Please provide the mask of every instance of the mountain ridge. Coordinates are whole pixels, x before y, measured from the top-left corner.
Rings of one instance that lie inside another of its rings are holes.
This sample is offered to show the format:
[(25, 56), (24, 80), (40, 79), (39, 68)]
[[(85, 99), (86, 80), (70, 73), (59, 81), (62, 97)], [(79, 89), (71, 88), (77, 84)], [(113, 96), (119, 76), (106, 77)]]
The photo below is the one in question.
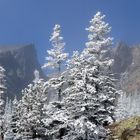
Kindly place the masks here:
[(126, 44), (121, 42), (121, 44), (120, 42), (116, 48), (114, 48), (113, 53), (114, 65), (112, 67), (113, 73), (117, 74), (121, 84), (122, 89), (126, 92), (129, 93), (133, 92), (137, 89), (140, 90), (140, 58), (140, 46), (138, 45), (139, 46), (130, 47)]
[(35, 46), (32, 44), (28, 44), (30, 45), (26, 45), (6, 46), (0, 46), (0, 65), (4, 67), (6, 71), (6, 83), (7, 89), (6, 96), (10, 97), (8, 98), (13, 98), (15, 94), (18, 97), (22, 96), (20, 94), (20, 93), (22, 89), (23, 89), (33, 80), (34, 76), (34, 70), (38, 70), (42, 78), (45, 78), (45, 74), (44, 74), (38, 61), (37, 55), (36, 53)]

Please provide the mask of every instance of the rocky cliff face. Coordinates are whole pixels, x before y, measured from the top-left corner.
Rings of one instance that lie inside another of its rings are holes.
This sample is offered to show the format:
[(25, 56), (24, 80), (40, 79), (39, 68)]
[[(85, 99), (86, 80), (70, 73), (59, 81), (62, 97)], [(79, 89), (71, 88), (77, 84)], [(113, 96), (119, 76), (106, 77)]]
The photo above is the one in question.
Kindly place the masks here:
[(114, 48), (112, 53), (113, 55), (114, 60), (114, 64), (112, 68), (113, 72), (118, 76), (118, 78), (121, 76), (119, 75), (127, 71), (129, 67), (132, 62), (133, 57), (132, 54), (132, 49), (129, 47), (124, 43), (120, 42), (121, 43), (118, 43), (117, 47)]
[(32, 45), (18, 46), (0, 46), (0, 65), (1, 65), (5, 68), (7, 79), (6, 77), (7, 83), (6, 81), (7, 87), (7, 96), (11, 98), (13, 98), (14, 95), (17, 95), (19, 98), (21, 90), (24, 88), (33, 80), (34, 76), (33, 74), (35, 69), (37, 69), (40, 73), (41, 77), (45, 77), (38, 62), (36, 52), (34, 45), (30, 44)]
[(132, 93), (133, 92), (137, 89), (139, 92), (140, 88), (140, 46), (131, 47), (131, 48), (127, 46), (127, 45), (123, 43), (119, 43), (117, 47), (113, 49), (113, 52), (114, 64), (112, 68), (113, 71), (119, 80), (120, 80), (123, 90), (128, 93)]
[(140, 115), (140, 46), (131, 47), (131, 48), (127, 46), (127, 45), (123, 43), (119, 43), (117, 47), (113, 49), (113, 52), (114, 64), (112, 68), (113, 72), (118, 76), (115, 76), (119, 79), (119, 83), (124, 93), (120, 99), (121, 104), (126, 110), (130, 116), (136, 115)]

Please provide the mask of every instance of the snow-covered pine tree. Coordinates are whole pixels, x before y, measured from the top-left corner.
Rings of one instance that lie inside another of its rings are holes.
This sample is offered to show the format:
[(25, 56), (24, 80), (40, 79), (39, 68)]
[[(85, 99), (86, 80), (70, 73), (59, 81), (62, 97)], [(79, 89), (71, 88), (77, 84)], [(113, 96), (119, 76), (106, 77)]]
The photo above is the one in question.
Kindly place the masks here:
[(82, 70), (82, 64), (81, 66), (82, 61), (82, 57), (80, 55), (78, 51), (74, 51), (72, 56), (67, 62), (67, 72), (68, 70), (67, 75), (67, 82), (68, 86), (72, 86), (73, 85), (73, 81), (75, 76), (79, 71), (80, 70)]
[(118, 93), (115, 86), (115, 80), (112, 76), (110, 69), (110, 67), (113, 62), (113, 61), (109, 56), (109, 51), (112, 44), (112, 38), (107, 35), (111, 32), (111, 28), (108, 23), (107, 23), (104, 21), (105, 15), (102, 15), (101, 12), (97, 12), (96, 14), (90, 22), (90, 26), (87, 28), (85, 29), (90, 32), (89, 33), (88, 37), (89, 41), (86, 44), (87, 47), (84, 49), (83, 54), (83, 55), (88, 61), (90, 65), (96, 65), (98, 68), (98, 77), (99, 81), (96, 85), (96, 89), (98, 92), (98, 99), (101, 106), (100, 106), (98, 114), (99, 115), (98, 117), (99, 121), (105, 121), (107, 118), (112, 117), (110, 118), (114, 120), (114, 115), (115, 103), (116, 97)]
[(12, 121), (12, 103), (10, 99), (9, 102), (7, 98), (8, 104), (6, 104), (5, 114), (4, 115), (4, 140), (7, 140), (15, 138), (14, 137), (14, 136), (11, 125)]
[(46, 139), (53, 140), (61, 139), (67, 132), (68, 126), (66, 122), (67, 118), (68, 118), (67, 113), (68, 115), (67, 110), (66, 111), (63, 103), (62, 100), (62, 94), (64, 89), (66, 85), (66, 73), (64, 72), (58, 76), (54, 78), (49, 79), (47, 83), (48, 83), (49, 92), (53, 92), (57, 94), (58, 96), (58, 100), (53, 99), (51, 100), (50, 101), (48, 105), (48, 102), (45, 103), (43, 109), (43, 116), (42, 122), (43, 122), (46, 129), (46, 131), (45, 135)]
[(65, 110), (64, 104), (61, 102), (57, 101), (55, 102), (50, 102), (49, 104), (45, 104), (43, 108), (44, 116), (44, 118), (42, 120), (44, 124), (46, 129), (46, 134), (45, 132), (46, 139), (51, 140), (58, 140), (63, 138), (63, 136), (67, 134), (67, 131), (69, 127), (68, 126), (67, 120), (68, 116), (67, 110)]
[(68, 54), (64, 52), (65, 43), (63, 41), (63, 37), (60, 36), (61, 32), (61, 28), (60, 25), (56, 24), (54, 28), (53, 27), (53, 32), (51, 37), (50, 40), (52, 43), (53, 48), (52, 49), (47, 51), (47, 52), (49, 56), (47, 57), (46, 58), (47, 62), (43, 65), (43, 68), (47, 68), (49, 67), (53, 69), (58, 69), (58, 73), (62, 72), (61, 71), (62, 64), (66, 59), (68, 56)]
[(32, 138), (32, 133), (30, 123), (28, 121), (29, 108), (33, 105), (32, 104), (30, 100), (31, 100), (28, 92), (29, 86), (27, 89), (26, 87), (23, 91), (22, 89), (22, 98), (19, 102), (18, 106), (19, 114), (19, 121), (17, 123), (18, 130), (16, 136), (17, 139), (28, 139)]
[[(92, 24), (87, 29), (90, 33), (88, 37), (89, 41), (86, 44), (87, 47), (84, 50), (79, 56), (76, 54), (76, 59), (70, 60), (72, 61), (74, 60), (74, 64), (72, 64), (72, 69), (70, 69), (69, 74), (72, 80), (72, 85), (68, 87), (65, 91), (66, 97), (64, 100), (65, 106), (68, 111), (70, 119), (73, 122), (77, 121), (82, 123), (83, 122), (82, 126), (90, 126), (84, 123), (91, 123), (95, 125), (91, 133), (91, 127), (84, 129), (83, 127), (83, 134), (85, 139), (89, 138), (93, 138), (94, 136), (98, 137), (106, 137), (106, 132), (103, 126), (109, 122), (114, 120), (114, 113), (116, 96), (117, 92), (115, 88), (115, 83), (114, 85), (115, 80), (109, 75), (111, 75), (109, 71), (110, 65), (114, 61), (107, 56), (110, 47), (112, 43), (112, 38), (108, 37), (108, 33), (110, 32), (110, 28), (108, 24), (103, 21), (105, 16), (98, 12), (90, 22)], [(82, 137), (83, 139), (82, 133), (78, 133), (79, 131), (76, 132), (77, 139)], [(68, 134), (72, 132), (70, 130)]]
[(49, 89), (56, 94), (58, 98), (57, 97), (58, 101), (60, 101), (62, 100), (62, 92), (64, 88), (64, 84), (66, 83), (65, 76), (62, 72), (60, 75), (54, 78), (51, 78), (48, 82)]
[(42, 136), (44, 132), (42, 131), (44, 131), (42, 123), (42, 121), (41, 121), (43, 116), (42, 111), (43, 106), (44, 102), (47, 102), (47, 87), (46, 83), (42, 79), (35, 77), (36, 80), (26, 88), (22, 91), (22, 94), (23, 96), (20, 102), (19, 103), (19, 115), (20, 113), (18, 124), (18, 133), (17, 135), (21, 137), (23, 139), (36, 138)]
[(86, 49), (85, 47), (84, 52), (87, 58), (92, 58), (92, 59), (94, 58), (98, 60), (103, 60), (104, 62), (107, 57), (105, 57), (105, 56), (108, 50), (112, 44), (112, 42), (113, 38), (109, 37), (108, 36), (109, 32), (110, 34), (111, 28), (108, 23), (107, 23), (104, 21), (105, 15), (102, 15), (101, 12), (97, 12), (95, 16), (91, 19), (90, 24), (91, 25), (87, 28), (86, 29), (89, 33), (88, 37), (89, 41), (86, 44)]
[(9, 98), (7, 96), (4, 109), (4, 132), (6, 130), (7, 126), (7, 124), (9, 120), (8, 118), (11, 112), (9, 109)]
[(3, 100), (5, 89), (6, 89), (5, 82), (5, 76), (4, 72), (5, 74), (5, 70), (1, 65), (0, 67), (0, 138), (3, 139), (4, 134), (3, 123), (4, 119), (3, 121), (4, 109), (4, 98)]
[[(74, 79), (73, 84), (70, 88), (70, 86), (65, 90), (66, 98), (64, 98), (65, 107), (68, 112), (69, 119), (71, 123), (71, 131), (69, 131), (68, 135), (68, 136), (72, 134), (69, 134), (73, 132), (73, 135), (75, 139), (79, 139), (81, 138), (86, 139), (96, 137), (98, 136), (97, 132), (96, 132), (98, 127), (96, 126), (100, 125), (100, 122), (98, 120), (98, 114), (96, 114), (100, 105), (98, 99), (98, 95), (96, 89), (96, 84), (98, 80), (98, 79), (96, 76), (97, 72), (94, 68), (94, 70), (89, 69), (88, 71), (86, 70), (82, 70), (82, 73), (79, 69), (79, 72), (75, 75)], [(80, 122), (80, 123), (76, 125), (76, 123)], [(78, 130), (75, 132), (74, 134), (74, 130)], [(67, 136), (65, 136), (65, 140), (66, 138)], [(80, 124), (80, 128), (79, 126)]]

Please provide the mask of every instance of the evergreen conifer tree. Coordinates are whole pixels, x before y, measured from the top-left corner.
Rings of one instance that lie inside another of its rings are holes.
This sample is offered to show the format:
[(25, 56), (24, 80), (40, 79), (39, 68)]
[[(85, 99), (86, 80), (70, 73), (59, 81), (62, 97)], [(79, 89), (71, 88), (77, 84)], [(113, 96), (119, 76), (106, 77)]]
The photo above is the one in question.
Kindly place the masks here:
[[(71, 85), (65, 91), (66, 98), (64, 100), (65, 107), (69, 114), (69, 118), (73, 123), (73, 127), (76, 121), (81, 123), (82, 128), (84, 136), (84, 139), (93, 138), (93, 137), (104, 138), (106, 137), (106, 132), (103, 126), (114, 121), (115, 103), (117, 92), (115, 85), (115, 81), (110, 72), (110, 66), (112, 63), (114, 61), (107, 56), (109, 48), (112, 44), (112, 38), (108, 37), (108, 35), (111, 29), (107, 23), (103, 20), (105, 16), (98, 12), (97, 13), (90, 22), (90, 27), (86, 29), (90, 32), (88, 36), (89, 40), (86, 44), (87, 46), (79, 56), (77, 53), (73, 55), (70, 66), (69, 77), (70, 77)], [(77, 139), (83, 137), (79, 134), (77, 130), (76, 135)], [(94, 129), (93, 129), (91, 134), (89, 124), (91, 123)], [(84, 126), (89, 126), (85, 128)]]
[(4, 72), (5, 74), (5, 70), (1, 65), (0, 68), (0, 138), (3, 139), (4, 135), (4, 117), (3, 119), (4, 113), (4, 93), (6, 88), (5, 83), (5, 76)]
[(42, 79), (35, 77), (35, 79), (32, 84), (28, 85), (29, 86), (22, 91), (23, 96), (20, 102), (19, 103), (19, 111), (20, 116), (18, 124), (18, 135), (20, 135), (22, 139), (36, 138), (41, 136), (39, 135), (42, 135), (43, 128), (42, 121), (41, 121), (43, 116), (42, 111), (43, 106), (44, 102), (47, 102), (47, 92), (46, 84)]
[(68, 56), (68, 54), (64, 52), (65, 43), (63, 41), (63, 37), (60, 36), (61, 32), (61, 28), (60, 25), (56, 24), (54, 28), (53, 27), (53, 32), (51, 37), (50, 40), (52, 43), (53, 48), (52, 49), (47, 51), (49, 56), (47, 57), (46, 58), (47, 62), (43, 65), (43, 68), (45, 68), (49, 67), (53, 69), (58, 69), (58, 73), (62, 72), (61, 71), (61, 68), (63, 63), (66, 59)]

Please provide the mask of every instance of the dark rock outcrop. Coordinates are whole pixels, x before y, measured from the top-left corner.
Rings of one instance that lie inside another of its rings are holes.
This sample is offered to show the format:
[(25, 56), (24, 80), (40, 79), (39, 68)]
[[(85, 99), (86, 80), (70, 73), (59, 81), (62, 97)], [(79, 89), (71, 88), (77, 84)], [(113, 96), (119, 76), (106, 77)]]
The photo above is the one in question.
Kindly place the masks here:
[(133, 58), (132, 54), (132, 50), (131, 48), (127, 46), (128, 45), (122, 42), (121, 42), (119, 43), (118, 43), (117, 47), (114, 48), (113, 52), (114, 64), (112, 68), (112, 69), (114, 73), (119, 75), (127, 70), (128, 70), (129, 67), (132, 62), (132, 56)]
[(31, 45), (19, 46), (8, 46), (10, 47), (4, 46), (0, 46), (0, 65), (4, 67), (6, 71), (7, 96), (12, 99), (15, 95), (19, 97), (22, 95), (20, 93), (22, 89), (23, 89), (33, 80), (34, 76), (34, 70), (38, 70), (40, 72), (40, 76), (44, 78), (45, 78), (45, 76), (42, 71), (37, 59), (37, 56), (36, 51), (34, 45), (30, 44)]

